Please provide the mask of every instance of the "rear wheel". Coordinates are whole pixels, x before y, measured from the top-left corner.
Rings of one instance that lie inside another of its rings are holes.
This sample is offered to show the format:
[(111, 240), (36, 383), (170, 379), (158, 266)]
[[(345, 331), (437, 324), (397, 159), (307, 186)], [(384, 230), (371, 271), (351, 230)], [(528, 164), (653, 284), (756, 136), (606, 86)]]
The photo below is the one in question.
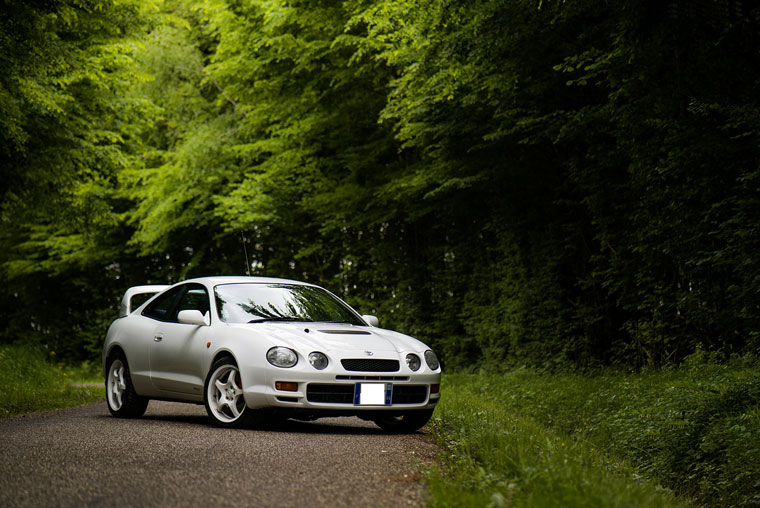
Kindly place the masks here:
[(145, 413), (149, 400), (150, 399), (137, 395), (132, 384), (128, 366), (126, 360), (122, 354), (117, 354), (110, 359), (107, 369), (106, 383), (106, 395), (109, 411), (113, 416), (123, 418), (137, 418), (141, 416)]
[(412, 433), (423, 427), (430, 419), (434, 410), (427, 410), (409, 411), (399, 415), (387, 416), (379, 417), (374, 420), (378, 426), (387, 432), (394, 433)]
[(212, 366), (205, 383), (204, 392), (204, 401), (207, 412), (214, 424), (223, 427), (240, 427), (257, 423), (253, 410), (247, 408), (243, 394), (242, 380), (237, 366), (232, 358), (226, 357), (218, 359)]

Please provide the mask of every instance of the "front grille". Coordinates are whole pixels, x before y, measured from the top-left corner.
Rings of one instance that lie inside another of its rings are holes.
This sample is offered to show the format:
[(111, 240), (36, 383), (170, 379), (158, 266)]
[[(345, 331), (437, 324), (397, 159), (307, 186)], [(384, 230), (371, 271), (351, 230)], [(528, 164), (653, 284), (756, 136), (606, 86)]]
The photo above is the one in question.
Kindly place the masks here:
[[(354, 404), (354, 395), (355, 385), (351, 384), (307, 384), (306, 398), (309, 402), (316, 403), (327, 403), (350, 404)], [(392, 404), (415, 404), (424, 403), (427, 398), (429, 388), (425, 385), (405, 385), (393, 384)]]
[(409, 381), (409, 376), (371, 375), (336, 375), (335, 378), (337, 380), (354, 380), (377, 381)]
[(353, 404), (354, 400), (354, 384), (308, 384), (306, 394), (308, 402), (321, 403), (340, 403)]
[(423, 385), (394, 385), (392, 396), (392, 404), (410, 404), (423, 403), (427, 397), (427, 386)]
[(343, 359), (341, 362), (345, 370), (349, 371), (372, 372), (395, 372), (399, 370), (399, 360), (377, 359)]

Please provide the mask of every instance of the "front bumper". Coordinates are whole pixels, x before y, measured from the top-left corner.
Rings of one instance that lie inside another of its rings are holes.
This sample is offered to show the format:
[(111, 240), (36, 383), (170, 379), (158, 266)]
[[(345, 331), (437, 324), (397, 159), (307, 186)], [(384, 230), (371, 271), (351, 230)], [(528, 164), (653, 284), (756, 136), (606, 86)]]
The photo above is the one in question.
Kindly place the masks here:
[[(338, 365), (333, 364), (323, 371), (316, 370), (307, 363), (301, 362), (292, 369), (268, 368), (257, 376), (249, 378), (253, 383), (246, 385), (244, 389), (244, 396), (248, 407), (253, 409), (270, 408), (281, 410), (308, 410), (328, 415), (333, 412), (338, 415), (384, 412), (396, 412), (406, 410), (422, 410), (434, 408), (440, 398), (440, 369), (431, 372), (426, 365), (419, 372), (413, 372), (404, 365), (396, 372), (367, 372), (347, 371)], [(358, 405), (355, 400), (354, 393), (356, 383), (379, 383), (391, 385), (392, 395), (389, 405)], [(277, 390), (275, 386), (276, 382), (297, 383), (296, 391)]]

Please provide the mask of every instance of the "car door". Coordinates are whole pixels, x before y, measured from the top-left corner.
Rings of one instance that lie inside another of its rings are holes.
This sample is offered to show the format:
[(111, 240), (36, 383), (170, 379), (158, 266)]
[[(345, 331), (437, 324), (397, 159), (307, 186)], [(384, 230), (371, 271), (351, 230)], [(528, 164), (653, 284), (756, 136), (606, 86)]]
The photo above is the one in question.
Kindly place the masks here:
[(155, 386), (152, 381), (151, 376), (150, 354), (157, 325), (169, 316), (184, 288), (176, 287), (168, 290), (157, 297), (143, 309), (140, 316), (131, 316), (127, 318), (134, 322), (129, 334), (129, 341), (125, 346), (133, 383), (139, 394), (151, 396), (156, 396)]
[(190, 283), (183, 285), (178, 298), (163, 320), (157, 323), (150, 346), (151, 379), (155, 387), (162, 392), (168, 392), (167, 397), (176, 394), (192, 395), (202, 397), (203, 385), (204, 381), (201, 376), (203, 354), (210, 327), (177, 322), (177, 314), (183, 310), (198, 310), (204, 315), (209, 312), (209, 294), (202, 284)]

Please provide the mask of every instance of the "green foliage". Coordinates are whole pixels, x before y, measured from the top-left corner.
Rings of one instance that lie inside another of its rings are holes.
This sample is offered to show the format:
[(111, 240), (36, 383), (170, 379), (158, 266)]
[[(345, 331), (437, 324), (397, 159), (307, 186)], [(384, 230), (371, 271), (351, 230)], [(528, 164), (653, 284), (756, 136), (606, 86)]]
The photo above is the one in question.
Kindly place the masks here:
[[(0, 211), (0, 276), (10, 291), (0, 297), (1, 340), (34, 340), (81, 359), (94, 353), (120, 293), (130, 285), (212, 274), (254, 273), (303, 279), (326, 285), (365, 312), (379, 314), (383, 324), (427, 339), (450, 365), (533, 365), (559, 370), (610, 364), (642, 366), (679, 363), (698, 347), (728, 355), (760, 349), (760, 248), (758, 222), (760, 58), (756, 49), (760, 10), (748, 2), (584, 2), (367, 0), (341, 3), (314, 0), (241, 2), (221, 0), (59, 1), (8, 4), (0, 19), (1, 176), (5, 183)], [(253, 261), (244, 266), (243, 244)]]
[[(697, 353), (679, 369), (638, 374), (608, 373), (596, 375), (548, 375), (528, 370), (516, 370), (504, 375), (447, 375), (439, 416), (441, 428), (439, 439), (446, 441), (453, 454), (452, 471), (462, 462), (490, 472), (496, 467), (490, 454), (483, 459), (472, 450), (488, 450), (482, 441), (491, 429), (512, 429), (516, 421), (539, 429), (556, 439), (581, 448), (589, 447), (610, 454), (609, 464), (626, 463), (636, 468), (634, 475), (667, 486), (677, 493), (709, 506), (753, 506), (758, 502), (756, 481), (760, 474), (755, 457), (760, 453), (760, 378), (755, 360), (736, 360), (731, 366), (714, 363), (703, 353)], [(494, 455), (509, 456), (522, 448), (512, 443), (529, 431), (503, 431)], [(495, 475), (492, 484), (512, 481), (520, 475), (510, 470)], [(552, 447), (548, 445), (535, 448), (542, 453)]]
[[(442, 468), (431, 472), (428, 481), (431, 505), (444, 507), (467, 506), (565, 507), (610, 506), (683, 506), (687, 504), (653, 482), (643, 478), (627, 461), (608, 457), (604, 448), (595, 446), (593, 442), (568, 435), (561, 428), (546, 428), (542, 421), (535, 419), (517, 404), (502, 404), (503, 393), (494, 393), (489, 384), (498, 378), (447, 376), (444, 380), (444, 397), (434, 416), (433, 430), (436, 441), (444, 448)], [(499, 381), (517, 383), (519, 388), (530, 388), (532, 379), (520, 379), (515, 376), (502, 376)]]
[[(69, 375), (70, 371), (51, 365), (42, 352), (31, 347), (11, 346), (1, 345), (0, 350), (0, 418), (17, 414), (48, 409), (78, 405), (103, 399), (105, 388), (77, 387), (71, 385), (72, 380), (80, 381), (78, 375)], [(49, 351), (47, 355), (51, 360), (54, 356), (54, 351)]]

